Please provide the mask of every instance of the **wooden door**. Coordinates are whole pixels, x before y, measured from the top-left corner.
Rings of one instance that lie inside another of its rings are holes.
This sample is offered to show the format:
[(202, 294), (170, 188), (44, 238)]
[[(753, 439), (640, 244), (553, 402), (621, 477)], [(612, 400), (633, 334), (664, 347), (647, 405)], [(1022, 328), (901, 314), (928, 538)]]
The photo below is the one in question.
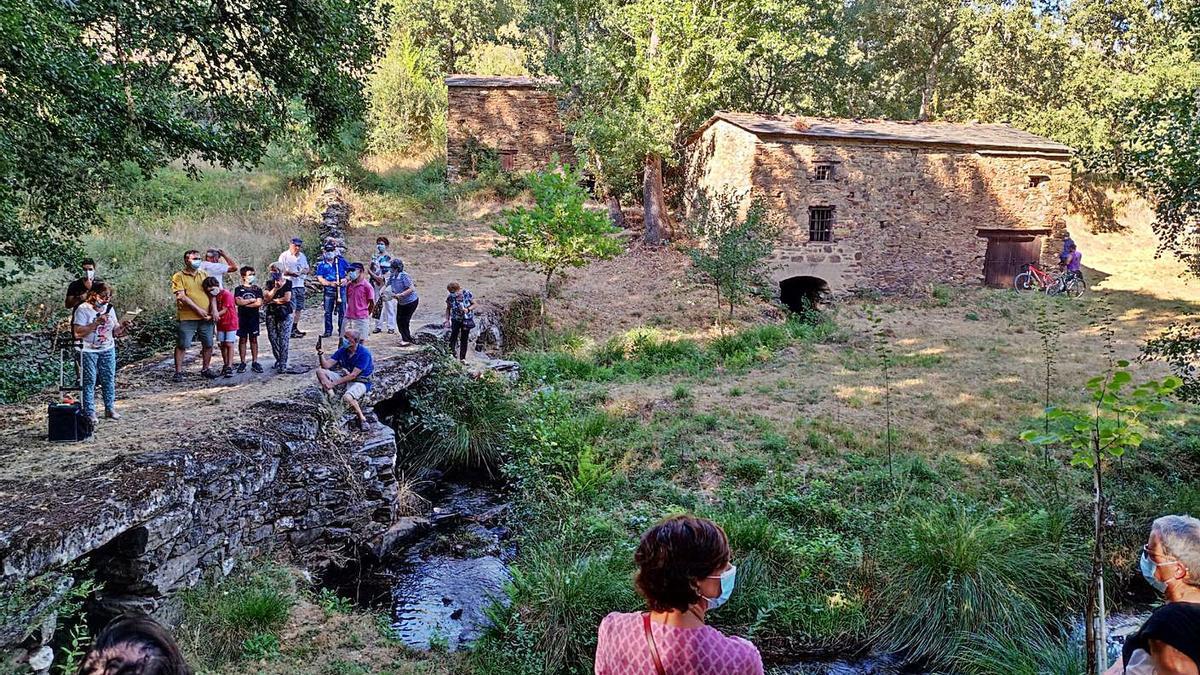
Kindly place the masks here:
[(1042, 244), (1040, 236), (988, 236), (984, 264), (984, 281), (987, 286), (1002, 288), (1011, 287), (1014, 277), (1023, 271), (1025, 265), (1030, 262), (1037, 263), (1040, 259)]

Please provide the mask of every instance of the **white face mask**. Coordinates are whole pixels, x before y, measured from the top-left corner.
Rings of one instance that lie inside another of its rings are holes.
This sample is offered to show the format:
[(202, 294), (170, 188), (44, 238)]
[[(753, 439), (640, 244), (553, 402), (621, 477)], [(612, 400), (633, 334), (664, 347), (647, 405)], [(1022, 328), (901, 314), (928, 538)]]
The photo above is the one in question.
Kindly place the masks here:
[(254, 284), (256, 280), (256, 276), (252, 274), (246, 277), (246, 284), (248, 285), (252, 285)]
[(88, 281), (94, 280), (95, 272), (94, 268), (89, 270), (85, 270), (85, 275)]
[(209, 289), (209, 294), (214, 297), (220, 294), (220, 287), (214, 287)]

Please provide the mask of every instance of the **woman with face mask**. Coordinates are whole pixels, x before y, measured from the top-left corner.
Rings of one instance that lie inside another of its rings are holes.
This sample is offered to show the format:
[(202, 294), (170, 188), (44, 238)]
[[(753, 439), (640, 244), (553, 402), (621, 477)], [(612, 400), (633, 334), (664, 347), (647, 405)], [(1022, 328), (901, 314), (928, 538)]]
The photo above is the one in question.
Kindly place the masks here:
[(729, 637), (706, 625), (706, 614), (724, 605), (735, 589), (736, 567), (731, 564), (728, 540), (722, 529), (710, 520), (679, 514), (660, 522), (645, 533), (635, 554), (638, 569), (635, 579), (637, 590), (646, 600), (649, 612), (611, 613), (601, 622), (595, 662), (596, 675), (615, 675), (629, 673), (655, 673), (659, 675), (681, 675), (691, 673), (721, 673), (725, 675), (761, 675), (763, 671), (761, 656), (753, 644), (741, 638)]
[(95, 425), (98, 420), (95, 404), (95, 390), (98, 383), (102, 392), (106, 418), (119, 420), (120, 416), (115, 407), (116, 367), (116, 338), (124, 336), (127, 325), (118, 321), (117, 314), (112, 305), (113, 288), (104, 282), (96, 282), (88, 292), (86, 301), (78, 305), (72, 313), (72, 326), (74, 337), (80, 342), (81, 358), (83, 411)]
[(1107, 671), (1105, 675), (1195, 675), (1200, 665), (1200, 520), (1189, 516), (1167, 515), (1154, 520), (1147, 543), (1143, 547), (1139, 560), (1140, 570), (1146, 582), (1163, 596), (1165, 603), (1156, 609), (1136, 633), (1124, 643), (1121, 660)]

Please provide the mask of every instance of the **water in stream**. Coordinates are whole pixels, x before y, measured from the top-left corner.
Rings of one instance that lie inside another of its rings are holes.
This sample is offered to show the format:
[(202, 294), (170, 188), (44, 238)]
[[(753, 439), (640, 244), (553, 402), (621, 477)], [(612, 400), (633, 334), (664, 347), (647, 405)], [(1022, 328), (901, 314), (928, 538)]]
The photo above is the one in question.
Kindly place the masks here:
[[(453, 650), (465, 648), (479, 638), (487, 624), (486, 610), (493, 600), (507, 601), (502, 588), (509, 579), (508, 565), (517, 554), (505, 521), (508, 505), (494, 486), (452, 482), (443, 484), (435, 496), (427, 534), (404, 549), (401, 557), (380, 570), (362, 571), (354, 578), (334, 585), (364, 604), (391, 607), (392, 626), (399, 641), (411, 648), (424, 650), (436, 645)], [(774, 668), (770, 671), (779, 675), (933, 675), (928, 671), (906, 665), (899, 659), (885, 654), (868, 654), (851, 658), (813, 658)], [(1138, 629), (1148, 612), (1110, 615), (1108, 635), (1110, 661), (1118, 656), (1125, 639)], [(1082, 648), (1083, 626), (1080, 620), (1072, 633), (1072, 641)]]

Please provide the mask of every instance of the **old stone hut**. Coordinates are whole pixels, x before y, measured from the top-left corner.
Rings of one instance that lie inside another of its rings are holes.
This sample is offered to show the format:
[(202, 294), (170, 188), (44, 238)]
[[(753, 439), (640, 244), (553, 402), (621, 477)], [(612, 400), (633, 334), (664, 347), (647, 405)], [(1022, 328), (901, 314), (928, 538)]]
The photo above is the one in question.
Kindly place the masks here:
[(763, 115), (720, 112), (705, 123), (688, 141), (685, 202), (691, 210), (701, 194), (737, 193), (745, 208), (754, 194), (763, 198), (771, 211), (781, 216), (785, 227), (773, 263), (773, 274), (785, 303), (820, 289), (842, 292), (860, 289), (903, 290), (939, 282), (1008, 284), (1025, 262), (1055, 257), (1064, 227), (1071, 176), (1069, 147), (1001, 124), (877, 121)]
[(447, 174), (451, 181), (472, 177), (478, 170), (482, 153), (494, 153), (502, 171), (524, 172), (545, 169), (556, 153), (563, 162), (574, 162), (570, 139), (558, 114), (558, 100), (550, 89), (555, 84), (554, 80), (525, 77), (502, 76), (452, 75), (444, 79), (448, 88), (447, 135)]

